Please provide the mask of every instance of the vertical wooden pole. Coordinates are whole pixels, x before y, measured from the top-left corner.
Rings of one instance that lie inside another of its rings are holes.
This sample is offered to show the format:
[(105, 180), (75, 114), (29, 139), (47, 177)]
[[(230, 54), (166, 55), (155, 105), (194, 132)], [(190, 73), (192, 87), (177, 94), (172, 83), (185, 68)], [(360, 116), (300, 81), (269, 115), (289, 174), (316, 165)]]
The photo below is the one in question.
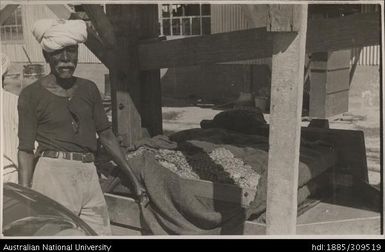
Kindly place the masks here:
[(312, 55), (311, 70), (309, 116), (321, 118), (325, 118), (348, 111), (350, 80), (350, 59), (351, 49), (345, 50), (314, 53)]
[(110, 67), (111, 90), (112, 106), (113, 128), (120, 141), (122, 146), (132, 146), (135, 141), (141, 138), (141, 120), (139, 111), (140, 105), (140, 93), (139, 89), (140, 85), (139, 79), (138, 58), (135, 51), (138, 41), (138, 35), (135, 31), (135, 25), (141, 22), (136, 17), (135, 11), (129, 9), (131, 5), (108, 5), (106, 9), (107, 14), (116, 34), (117, 47), (115, 49), (116, 52), (114, 62), (115, 66)]
[[(271, 235), (276, 234), (295, 234), (296, 230), (297, 204), (298, 174), (301, 120), (303, 84), (304, 72), (305, 48), (307, 23), (307, 4), (289, 6), (286, 13), (294, 19), (295, 26), (291, 25), (289, 29), (295, 28), (296, 32), (282, 32), (275, 34), (273, 43), (272, 74), (270, 126), (267, 195), (267, 234)], [(280, 20), (280, 17), (269, 15), (275, 22)], [(276, 27), (271, 27), (271, 31), (283, 31)], [(285, 6), (284, 4), (281, 8), (281, 13), (284, 15)], [(281, 18), (287, 22), (288, 18)]]
[(142, 116), (142, 126), (147, 129), (150, 136), (158, 135), (163, 133), (162, 122), (162, 111), (161, 109), (162, 105), (161, 98), (161, 94), (160, 75), (159, 70), (153, 70), (149, 71), (141, 71), (141, 100), (142, 108), (141, 112)]
[[(141, 107), (142, 127), (146, 128), (151, 137), (163, 133), (162, 126), (162, 113), (161, 109), (162, 105), (161, 98), (161, 93), (160, 70), (156, 69), (157, 70), (142, 71), (140, 72), (141, 90)], [(155, 4), (153, 5), (144, 5), (143, 16), (142, 20), (141, 39), (145, 39), (158, 38), (160, 32), (159, 28), (158, 9), (160, 5)]]
[[(106, 11), (111, 22), (114, 27), (118, 46), (116, 50), (117, 59), (114, 61), (120, 66), (110, 68), (111, 79), (113, 124), (115, 131), (120, 138), (123, 146), (130, 146), (136, 141), (142, 137), (142, 122), (150, 122), (148, 109), (160, 103), (160, 93), (158, 93), (158, 98), (153, 103), (149, 102), (143, 104), (142, 97), (146, 97), (149, 89), (148, 86), (154, 86), (152, 90), (156, 91), (157, 86), (160, 90), (159, 70), (151, 71), (147, 74), (140, 71), (139, 66), (138, 47), (140, 40), (144, 40), (157, 37), (158, 31), (157, 26), (158, 22), (157, 17), (157, 9), (158, 5), (140, 5), (128, 4), (124, 5), (108, 5)], [(161, 112), (157, 119), (161, 121)], [(158, 78), (154, 77), (157, 71)], [(147, 87), (142, 89), (142, 84)], [(144, 104), (147, 108), (143, 109)]]

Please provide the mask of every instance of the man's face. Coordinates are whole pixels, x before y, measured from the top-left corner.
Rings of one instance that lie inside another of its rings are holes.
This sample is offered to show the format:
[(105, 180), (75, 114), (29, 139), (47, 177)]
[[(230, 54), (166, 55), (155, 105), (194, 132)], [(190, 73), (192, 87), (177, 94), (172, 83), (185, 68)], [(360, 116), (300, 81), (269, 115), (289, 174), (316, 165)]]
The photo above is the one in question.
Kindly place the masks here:
[(51, 52), (44, 52), (44, 55), (47, 62), (50, 65), (51, 71), (56, 77), (64, 79), (70, 78), (73, 76), (78, 60), (78, 47), (79, 46), (75, 45), (73, 46), (69, 46), (62, 49)]

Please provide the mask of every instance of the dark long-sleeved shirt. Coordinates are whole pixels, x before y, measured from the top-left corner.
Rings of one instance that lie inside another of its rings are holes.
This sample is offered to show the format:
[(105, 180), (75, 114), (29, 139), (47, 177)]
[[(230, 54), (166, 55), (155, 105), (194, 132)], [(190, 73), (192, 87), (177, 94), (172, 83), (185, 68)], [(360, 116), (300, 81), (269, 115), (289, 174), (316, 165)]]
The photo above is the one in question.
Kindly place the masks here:
[(94, 83), (88, 80), (76, 77), (76, 85), (79, 85), (74, 92), (72, 98), (62, 97), (54, 94), (41, 85), (39, 80), (22, 90), (18, 102), (19, 124), (18, 137), (19, 135), (19, 150), (28, 151), (33, 151), (34, 147), (34, 140), (38, 142), (40, 151), (48, 150), (78, 152), (96, 152), (97, 146), (96, 133), (111, 127), (106, 116), (99, 91)]

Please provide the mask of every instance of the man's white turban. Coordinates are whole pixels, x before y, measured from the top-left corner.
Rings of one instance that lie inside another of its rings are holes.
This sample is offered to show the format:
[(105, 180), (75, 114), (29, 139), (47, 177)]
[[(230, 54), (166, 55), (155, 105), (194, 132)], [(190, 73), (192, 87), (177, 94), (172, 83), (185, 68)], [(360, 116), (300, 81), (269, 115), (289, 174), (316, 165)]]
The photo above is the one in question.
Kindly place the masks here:
[(38, 20), (34, 25), (32, 33), (45, 51), (50, 52), (62, 49), (67, 46), (76, 45), (79, 43), (84, 43), (87, 38), (87, 28), (86, 23), (82, 20), (63, 20), (47, 19)]

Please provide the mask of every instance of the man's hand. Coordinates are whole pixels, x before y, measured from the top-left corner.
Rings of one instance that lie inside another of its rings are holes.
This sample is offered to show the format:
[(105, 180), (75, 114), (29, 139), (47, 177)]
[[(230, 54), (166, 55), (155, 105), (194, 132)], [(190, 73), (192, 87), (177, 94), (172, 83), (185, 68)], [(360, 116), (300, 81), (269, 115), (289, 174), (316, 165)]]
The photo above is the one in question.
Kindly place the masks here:
[(137, 188), (137, 202), (144, 207), (147, 207), (148, 203), (149, 205), (150, 200), (146, 190), (142, 187), (143, 188)]
[(127, 176), (131, 184), (138, 203), (144, 206), (148, 205), (149, 199), (146, 190), (141, 184), (138, 179), (133, 172), (125, 158), (125, 154), (122, 151), (120, 147), (117, 139), (110, 128), (99, 133), (100, 140), (106, 150), (111, 156), (113, 160), (118, 166), (123, 173)]

